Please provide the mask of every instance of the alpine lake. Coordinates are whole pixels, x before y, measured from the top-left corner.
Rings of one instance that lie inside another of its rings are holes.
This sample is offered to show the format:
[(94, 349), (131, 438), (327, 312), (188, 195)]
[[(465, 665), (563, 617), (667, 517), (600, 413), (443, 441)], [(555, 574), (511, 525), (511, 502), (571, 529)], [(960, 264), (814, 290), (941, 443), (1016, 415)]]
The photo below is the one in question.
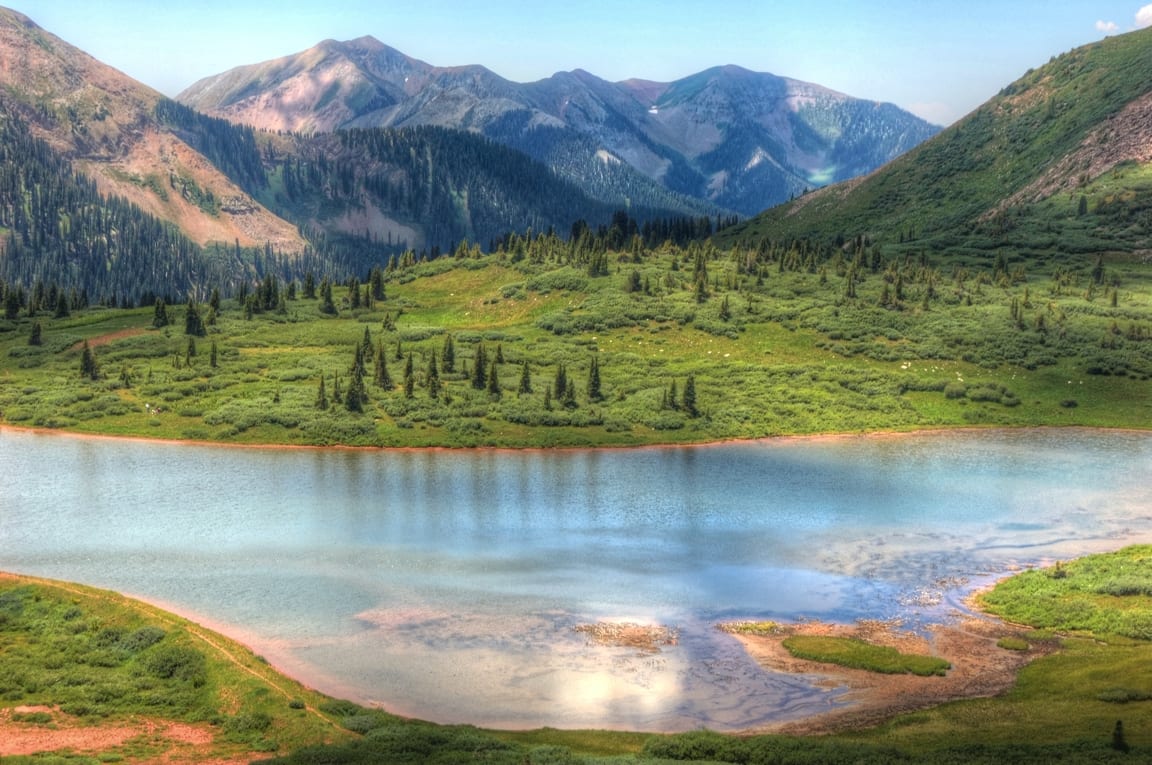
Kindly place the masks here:
[[(789, 439), (690, 447), (593, 450), (391, 450), (236, 448), (0, 430), (0, 569), (114, 589), (162, 605), (245, 641), (282, 670), (327, 693), (437, 722), (512, 728), (540, 727), (734, 731), (826, 711), (839, 697), (806, 677), (765, 672), (716, 624), (733, 620), (894, 619), (913, 630), (953, 617), (973, 590), (1020, 568), (1152, 540), (1152, 433), (1042, 429)], [(662, 625), (678, 636), (657, 652), (597, 644), (576, 627), (600, 622)]]

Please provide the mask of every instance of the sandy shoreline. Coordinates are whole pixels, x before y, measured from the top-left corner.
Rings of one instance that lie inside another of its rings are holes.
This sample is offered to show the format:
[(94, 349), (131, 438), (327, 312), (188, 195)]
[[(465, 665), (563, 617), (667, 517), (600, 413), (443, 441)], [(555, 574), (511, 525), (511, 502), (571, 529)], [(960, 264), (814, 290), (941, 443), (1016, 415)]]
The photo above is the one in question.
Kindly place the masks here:
[(779, 435), (754, 438), (721, 439), (712, 441), (590, 446), (378, 446), (251, 443), (160, 438), (141, 435), (117, 435), (18, 425), (0, 422), (0, 437), (6, 431), (25, 434), (92, 440), (132, 442), (149, 444), (256, 450), (317, 451), (333, 451), (485, 453), (503, 453), (617, 451), (661, 449), (712, 448), (738, 444), (781, 445), (856, 440), (886, 440), (919, 436), (956, 435), (979, 433), (1001, 433), (1031, 431), (1064, 431), (1147, 434), (1152, 431), (1130, 428), (1110, 428), (1074, 425), (1048, 425), (1019, 427), (985, 426), (932, 427), (907, 430), (889, 430)]
[[(899, 714), (930, 708), (951, 701), (1000, 695), (1014, 685), (1018, 671), (1033, 660), (1056, 650), (1053, 644), (1031, 644), (1027, 651), (1007, 650), (996, 645), (1002, 637), (1020, 637), (1028, 631), (987, 615), (958, 615), (950, 621), (930, 626), (927, 636), (901, 630), (898, 625), (866, 620), (853, 625), (813, 622), (782, 625), (777, 633), (769, 635), (733, 633), (748, 653), (765, 670), (820, 676), (819, 685), (831, 691), (848, 689), (829, 712), (809, 717), (759, 727), (747, 733), (776, 733), (792, 735), (819, 735), (876, 726)], [(788, 635), (825, 635), (856, 638), (904, 652), (937, 656), (948, 660), (953, 667), (943, 676), (888, 675), (794, 658), (781, 644)]]

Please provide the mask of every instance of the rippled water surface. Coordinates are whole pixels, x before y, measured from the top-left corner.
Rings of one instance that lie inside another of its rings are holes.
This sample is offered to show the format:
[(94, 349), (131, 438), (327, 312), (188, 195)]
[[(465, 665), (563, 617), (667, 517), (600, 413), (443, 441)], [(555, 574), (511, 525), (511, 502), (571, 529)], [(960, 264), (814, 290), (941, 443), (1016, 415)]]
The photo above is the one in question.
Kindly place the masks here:
[[(0, 569), (72, 580), (136, 594), (226, 625), (282, 666), (325, 691), (436, 721), (514, 727), (603, 727), (653, 730), (736, 729), (821, 711), (836, 699), (804, 679), (763, 672), (714, 623), (729, 619), (898, 617), (913, 625), (943, 618), (973, 585), (1017, 566), (1152, 540), (1152, 435), (1054, 430), (776, 441), (689, 448), (588, 451), (431, 451), (257, 450), (79, 438), (0, 430)], [(652, 622), (680, 628), (681, 642), (655, 655), (591, 645), (572, 627), (597, 620)]]

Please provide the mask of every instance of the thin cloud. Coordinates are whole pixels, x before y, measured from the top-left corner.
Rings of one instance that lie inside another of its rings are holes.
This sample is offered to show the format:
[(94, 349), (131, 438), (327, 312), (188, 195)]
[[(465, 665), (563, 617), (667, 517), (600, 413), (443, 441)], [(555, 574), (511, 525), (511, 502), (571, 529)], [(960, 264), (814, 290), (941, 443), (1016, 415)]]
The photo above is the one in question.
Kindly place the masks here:
[(1114, 34), (1119, 30), (1119, 26), (1115, 22), (1109, 21), (1098, 20), (1095, 25), (1096, 30), (1106, 35)]
[(1135, 18), (1137, 28), (1144, 28), (1152, 26), (1152, 4), (1144, 6), (1137, 11)]

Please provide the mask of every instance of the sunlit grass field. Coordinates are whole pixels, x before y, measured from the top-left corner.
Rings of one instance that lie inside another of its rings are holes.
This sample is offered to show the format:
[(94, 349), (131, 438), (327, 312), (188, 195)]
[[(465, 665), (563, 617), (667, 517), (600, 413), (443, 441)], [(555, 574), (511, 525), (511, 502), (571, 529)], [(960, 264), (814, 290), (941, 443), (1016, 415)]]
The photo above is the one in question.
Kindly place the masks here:
[[(873, 260), (860, 248), (755, 252), (694, 246), (609, 255), (609, 273), (596, 276), (561, 254), (514, 261), (506, 254), (430, 261), (390, 271), (382, 300), (354, 300), (345, 284), (333, 286), (336, 315), (322, 314), (319, 302), (277, 283), (278, 302), (255, 312), (226, 296), (212, 315), (204, 336), (185, 335), (185, 304), (166, 306), (170, 325), (154, 328), (154, 308), (83, 308), (58, 318), (48, 310), (0, 321), (0, 419), (9, 424), (97, 433), (240, 443), (390, 446), (598, 446), (697, 442), (831, 432), (901, 431), (926, 428), (1061, 425), (1143, 428), (1152, 426), (1152, 267), (1126, 257), (1050, 268), (1020, 259), (930, 263), (920, 256)], [(357, 346), (363, 346), (363, 411), (350, 411), (342, 397), (352, 379)], [(79, 374), (85, 340), (100, 369), (94, 381)], [(376, 357), (381, 356), (391, 385), (380, 386)], [(482, 383), (475, 385), (476, 358), (486, 358)], [(456, 360), (451, 370), (444, 365), (449, 343)], [(40, 345), (29, 344), (34, 324), (40, 327)], [(689, 385), (696, 396), (691, 407), (683, 398)], [(318, 401), (323, 379), (327, 407)]]

